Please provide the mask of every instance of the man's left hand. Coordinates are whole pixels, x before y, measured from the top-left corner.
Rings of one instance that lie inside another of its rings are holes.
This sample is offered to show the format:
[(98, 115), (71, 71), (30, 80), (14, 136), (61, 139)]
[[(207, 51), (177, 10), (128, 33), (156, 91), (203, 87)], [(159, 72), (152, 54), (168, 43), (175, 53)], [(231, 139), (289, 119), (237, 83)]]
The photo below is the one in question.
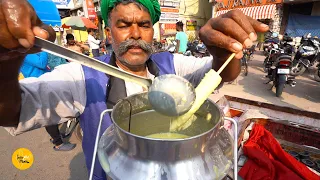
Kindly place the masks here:
[[(242, 58), (243, 54), (242, 52), (243, 48), (247, 48), (252, 46), (253, 42), (257, 40), (257, 36), (256, 32), (266, 32), (270, 28), (266, 25), (245, 15), (239, 10), (232, 10), (216, 18), (210, 19), (200, 30), (199, 35), (201, 40), (203, 41), (211, 55), (213, 56), (214, 60), (214, 69), (217, 70), (223, 63), (232, 53), (236, 53), (235, 59), (239, 59)], [(236, 61), (232, 60), (229, 64), (227, 68), (223, 71), (221, 75), (224, 81), (231, 81), (235, 79), (238, 75), (240, 71), (240, 61)]]

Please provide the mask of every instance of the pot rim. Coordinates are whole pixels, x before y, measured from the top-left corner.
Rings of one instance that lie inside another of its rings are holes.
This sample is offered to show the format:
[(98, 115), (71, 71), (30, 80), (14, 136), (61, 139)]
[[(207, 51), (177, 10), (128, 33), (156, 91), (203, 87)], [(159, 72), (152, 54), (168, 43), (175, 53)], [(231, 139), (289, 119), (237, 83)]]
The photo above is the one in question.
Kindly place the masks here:
[[(190, 137), (181, 139), (167, 139), (151, 138), (144, 136), (140, 136), (129, 132), (123, 129), (114, 121), (113, 117), (113, 113), (114, 111), (111, 112), (111, 118), (110, 118), (113, 124), (116, 128), (121, 130), (122, 132), (126, 134), (134, 137), (140, 139), (148, 140), (153, 141), (171, 142), (183, 141), (187, 141), (199, 138), (205, 135), (210, 133), (211, 132), (216, 128), (217, 128), (224, 118), (224, 115), (221, 110), (214, 101), (208, 98), (207, 97), (207, 101), (208, 101), (216, 106), (221, 116), (220, 115), (220, 120), (214, 126), (208, 130), (202, 133), (195, 136)], [(133, 96), (145, 93), (148, 93), (146, 92), (142, 92), (144, 93), (140, 93), (132, 95)], [(117, 105), (117, 104), (113, 107), (115, 108)]]

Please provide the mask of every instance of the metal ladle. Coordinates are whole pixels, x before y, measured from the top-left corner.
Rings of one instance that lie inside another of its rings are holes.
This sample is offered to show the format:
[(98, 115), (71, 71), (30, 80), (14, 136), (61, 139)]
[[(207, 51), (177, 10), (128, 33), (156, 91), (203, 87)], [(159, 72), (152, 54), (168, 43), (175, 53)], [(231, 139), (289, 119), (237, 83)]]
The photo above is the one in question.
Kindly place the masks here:
[(155, 78), (154, 82), (153, 80), (137, 76), (119, 69), (103, 62), (79, 53), (75, 51), (62, 47), (51, 42), (35, 36), (35, 46), (41, 48), (41, 50), (69, 60), (77, 62), (81, 64), (92, 68), (110, 75), (124, 80), (133, 82), (138, 84), (149, 89), (149, 101), (152, 106), (154, 110), (165, 115), (170, 116), (177, 116), (183, 114), (189, 110), (195, 100), (195, 90), (189, 81), (179, 76), (172, 74), (163, 75)]

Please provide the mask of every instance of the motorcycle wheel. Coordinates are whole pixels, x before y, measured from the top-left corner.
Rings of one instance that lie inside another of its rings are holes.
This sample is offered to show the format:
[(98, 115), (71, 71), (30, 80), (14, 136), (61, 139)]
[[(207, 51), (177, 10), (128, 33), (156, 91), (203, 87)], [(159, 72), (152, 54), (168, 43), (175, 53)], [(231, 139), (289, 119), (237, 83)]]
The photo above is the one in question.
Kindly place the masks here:
[(298, 63), (294, 65), (291, 70), (290, 75), (294, 76), (298, 76), (303, 74), (306, 69), (307, 68), (303, 65), (304, 64)]
[(245, 57), (246, 58), (244, 62), (244, 75), (247, 76), (248, 74), (248, 61), (247, 63), (248, 59), (249, 58)]
[(276, 95), (277, 97), (281, 97), (284, 87), (284, 84), (280, 83), (282, 84), (278, 84), (276, 87)]
[(277, 97), (281, 97), (285, 84), (286, 80), (284, 79), (287, 78), (283, 75), (279, 75), (277, 80), (276, 83), (277, 83), (276, 86), (276, 95)]
[(83, 137), (83, 132), (80, 126), (80, 124), (78, 124), (75, 131), (76, 138), (81, 141), (82, 141)]
[(59, 125), (59, 130), (62, 137), (63, 138), (69, 138), (72, 134), (76, 128), (78, 126), (79, 126), (78, 122), (75, 120), (70, 120), (66, 122)]
[(266, 69), (267, 58), (266, 58), (263, 63), (263, 69), (266, 74), (268, 71), (267, 67)]
[(320, 68), (316, 70), (314, 76), (315, 81), (316, 81), (320, 82)]

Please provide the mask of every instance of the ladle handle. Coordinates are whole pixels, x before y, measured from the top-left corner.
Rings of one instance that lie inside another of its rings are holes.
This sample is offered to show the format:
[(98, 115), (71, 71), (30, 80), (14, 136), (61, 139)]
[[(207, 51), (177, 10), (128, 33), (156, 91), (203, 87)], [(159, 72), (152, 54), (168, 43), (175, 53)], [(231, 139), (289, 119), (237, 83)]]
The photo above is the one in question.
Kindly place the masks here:
[(72, 50), (66, 48), (58, 45), (51, 42), (38, 37), (35, 37), (35, 46), (39, 47), (43, 51), (53, 54), (62, 58), (74, 61), (79, 63), (83, 65), (97, 70), (118, 78), (136, 83), (147, 88), (152, 85), (152, 80), (140, 77), (130, 73), (121, 70), (108, 64), (90, 57)]
[(234, 178), (232, 179), (237, 180), (238, 178), (238, 125), (237, 121), (236, 121), (233, 119), (228, 117), (224, 117), (225, 120), (228, 120), (232, 122), (234, 126), (234, 147), (233, 151), (234, 159), (233, 165), (234, 163)]

